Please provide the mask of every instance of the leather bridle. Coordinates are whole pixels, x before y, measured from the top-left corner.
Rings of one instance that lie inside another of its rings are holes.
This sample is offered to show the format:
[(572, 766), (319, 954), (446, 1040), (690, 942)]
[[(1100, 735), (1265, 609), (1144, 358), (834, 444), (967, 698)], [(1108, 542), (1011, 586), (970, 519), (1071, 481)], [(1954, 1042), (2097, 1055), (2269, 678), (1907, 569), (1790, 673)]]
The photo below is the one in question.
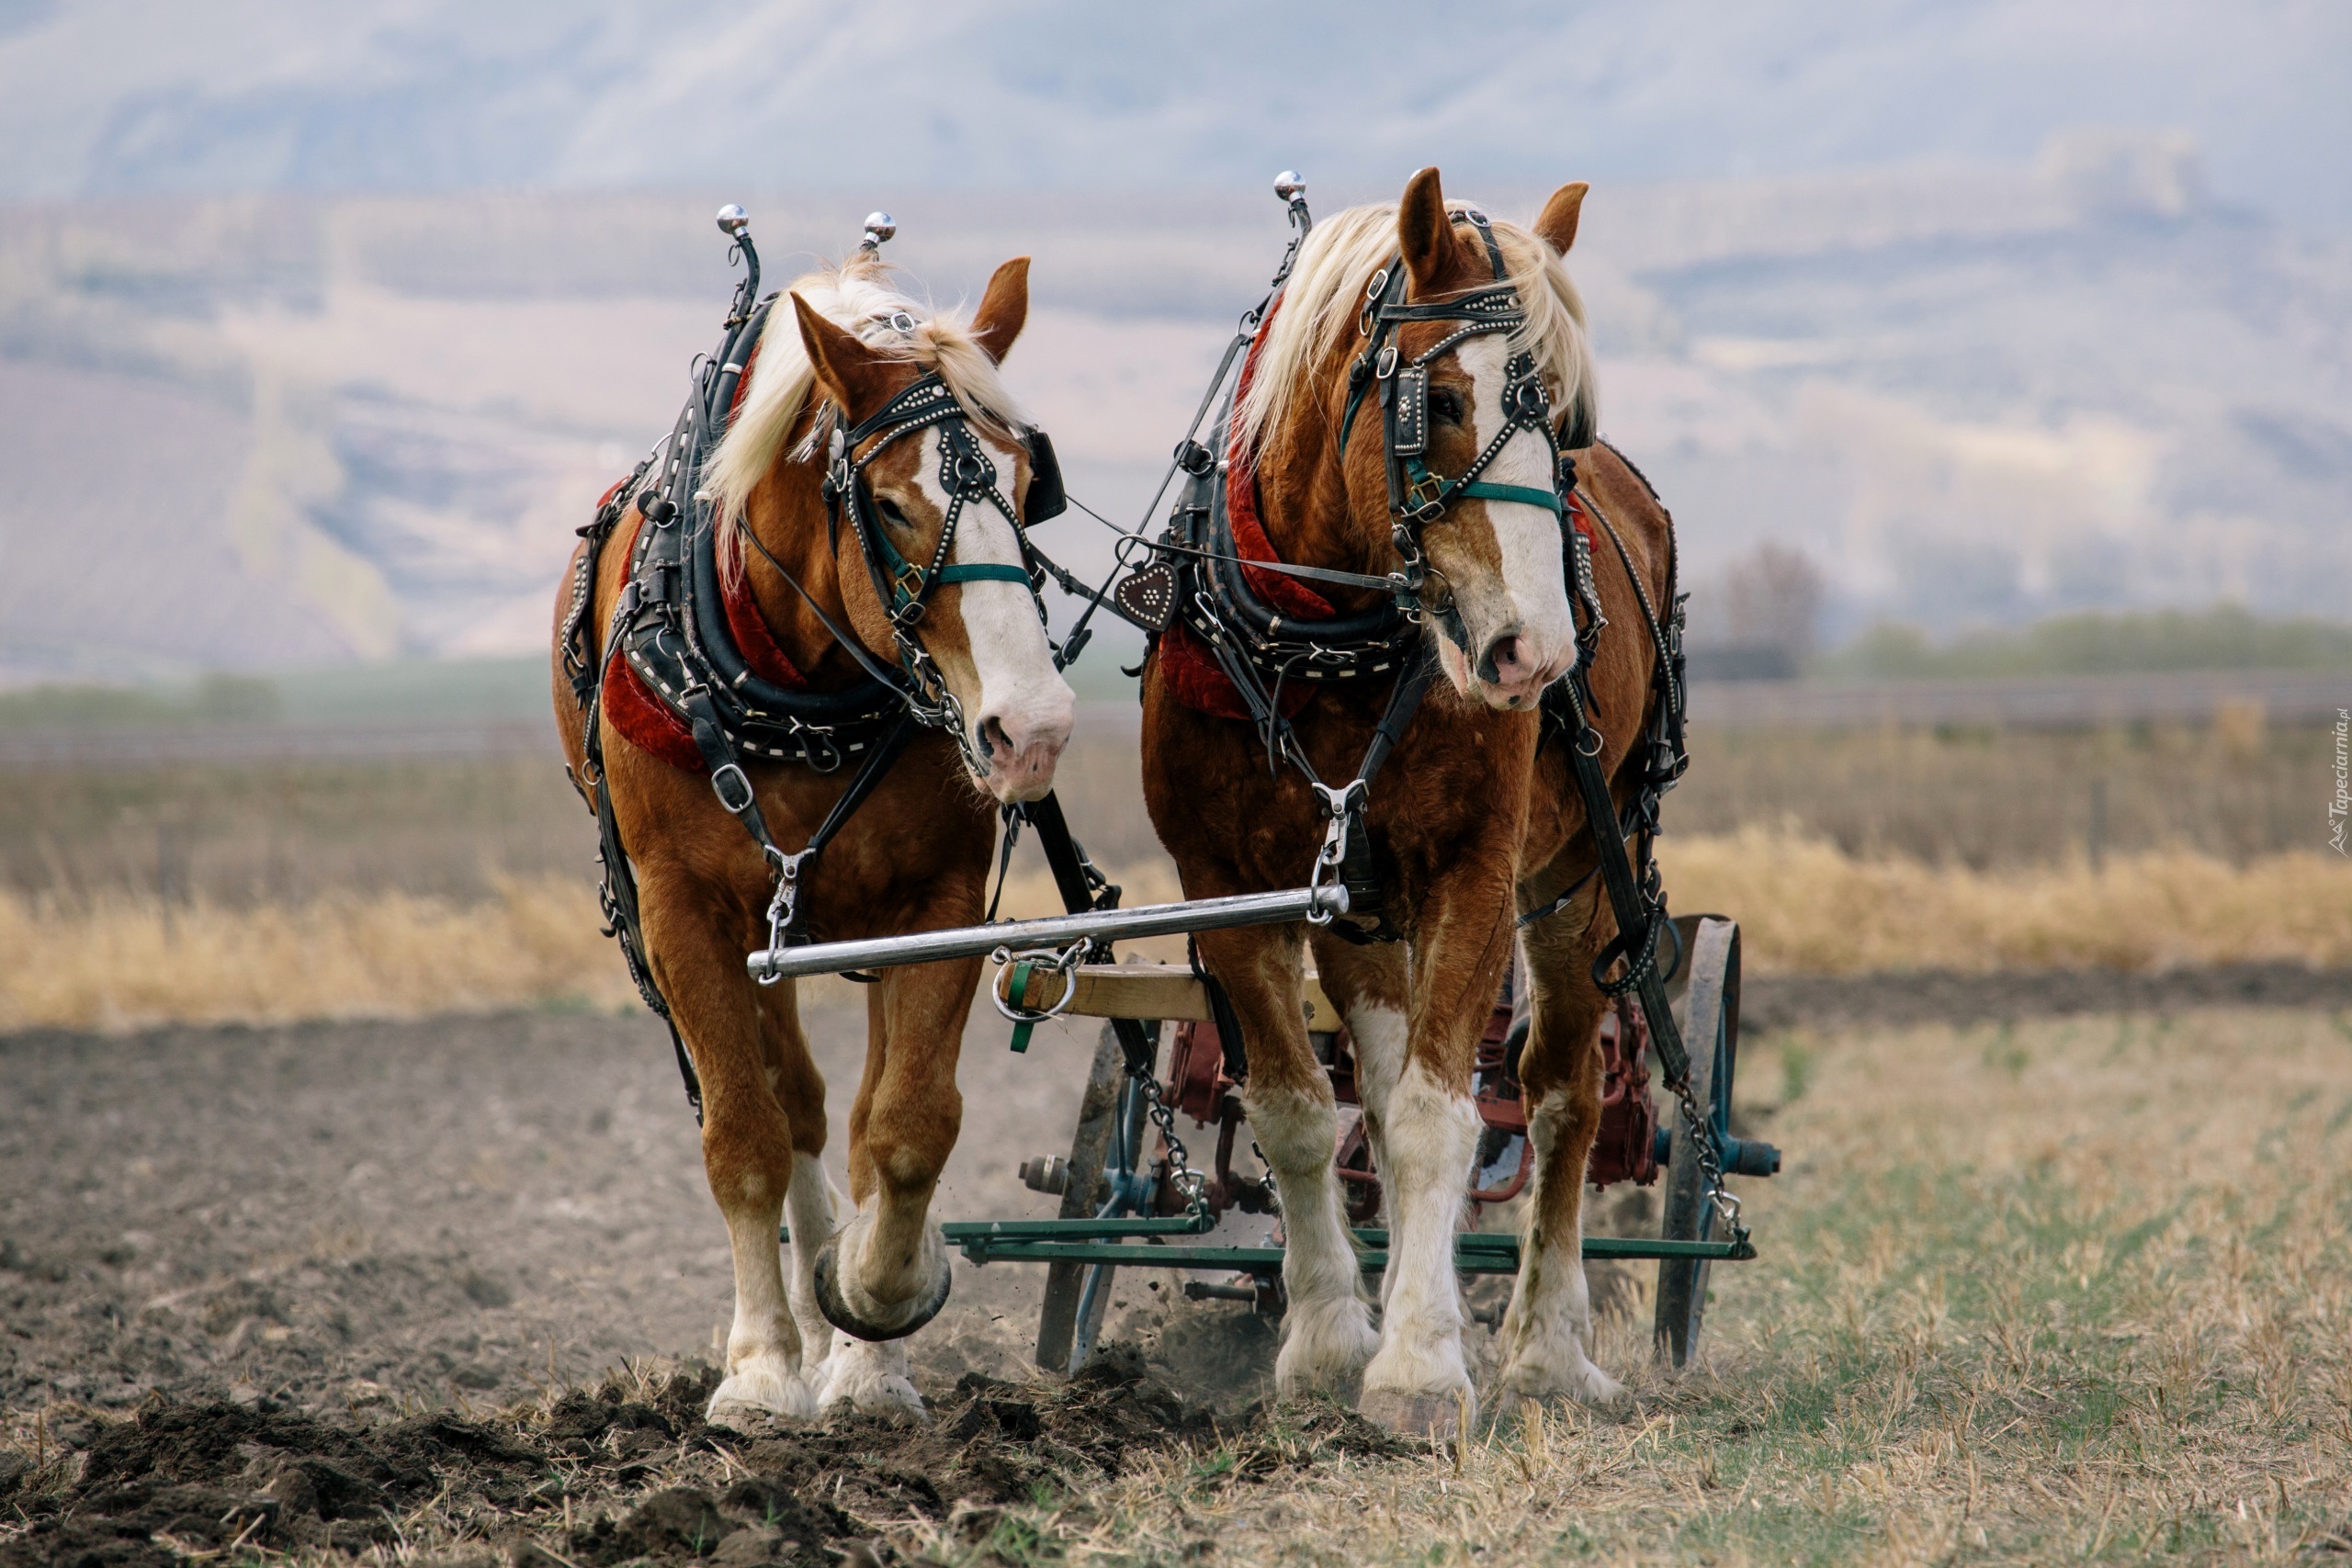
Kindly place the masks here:
[[(941, 377), (933, 371), (894, 395), (881, 409), (844, 432), (837, 427), (831, 437), (831, 465), (822, 487), (835, 547), (841, 521), (845, 515), (856, 538), (871, 583), (888, 621), (907, 684), (901, 694), (917, 722), (955, 731), (978, 773), (986, 773), (986, 763), (974, 756), (959, 705), (918, 634), (933, 594), (942, 586), (982, 581), (1015, 581), (1038, 598), (1043, 576), (1027, 536), (1024, 518), (998, 483), (998, 468), (969, 428), (968, 416)], [(948, 499), (940, 534), (927, 564), (918, 568), (894, 545), (872, 495), (867, 471), (894, 444), (935, 426), (940, 432), (940, 484)], [(992, 505), (1012, 528), (1023, 557), (1023, 565), (996, 562), (954, 563), (950, 558), (966, 507), (981, 503)], [(1064, 508), (1057, 462), (1043, 432), (1032, 431), (1023, 439), (1032, 459), (1030, 522), (1042, 521)]]
[[(1420, 533), (1464, 499), (1506, 501), (1545, 507), (1558, 519), (1564, 515), (1563, 494), (1574, 491), (1575, 470), (1554, 427), (1551, 400), (1531, 348), (1518, 347), (1508, 360), (1501, 403), (1505, 423), (1462, 473), (1448, 479), (1430, 469), (1429, 367), (1474, 337), (1521, 331), (1529, 320), (1486, 214), (1466, 207), (1456, 214), (1470, 222), (1482, 239), (1495, 282), (1445, 300), (1408, 303), (1408, 276), (1400, 253), (1371, 278), (1358, 322), (1366, 347), (1351, 366), (1339, 449), (1343, 457), (1365, 397), (1378, 389), (1393, 544), (1405, 563), (1403, 578), (1416, 595), (1428, 576)], [(1554, 486), (1548, 489), (1497, 483), (1481, 478), (1512, 439), (1526, 432), (1545, 443)], [(1451, 321), (1462, 324), (1410, 360), (1404, 359), (1393, 335), (1406, 323)], [(1458, 619), (1442, 608), (1441, 626), (1459, 643)]]

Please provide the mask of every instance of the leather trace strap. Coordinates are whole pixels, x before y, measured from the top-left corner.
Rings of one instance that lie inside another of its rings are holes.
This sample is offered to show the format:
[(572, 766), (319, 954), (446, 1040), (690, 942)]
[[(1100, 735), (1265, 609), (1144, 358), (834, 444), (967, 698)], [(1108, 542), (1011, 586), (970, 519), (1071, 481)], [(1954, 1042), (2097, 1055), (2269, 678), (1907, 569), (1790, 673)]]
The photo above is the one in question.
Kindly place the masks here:
[[(1594, 846), (1596, 868), (1558, 897), (1519, 919), (1521, 928), (1566, 909), (1598, 875), (1615, 919), (1616, 933), (1594, 959), (1590, 976), (1604, 995), (1635, 994), (1666, 1082), (1682, 1102), (1683, 1125), (1696, 1141), (1705, 1197), (1728, 1229), (1728, 1239), (1743, 1249), (1749, 1240), (1737, 1201), (1725, 1189), (1712, 1109), (1698, 1105), (1690, 1077), (1690, 1052), (1666, 995), (1666, 981), (1681, 958), (1653, 846), (1659, 829), (1659, 803), (1688, 766), (1682, 727), (1686, 696), (1682, 647), (1683, 599), (1675, 592), (1669, 558), (1666, 614), (1661, 617), (1622, 536), (1589, 495), (1580, 495), (1583, 509), (1602, 525), (1642, 611), (1654, 652), (1651, 691), (1629, 803), (1621, 810), (1601, 764), (1605, 740), (1594, 724), (1589, 656), (1544, 695), (1544, 739), (1563, 742)], [(1589, 649), (1601, 626), (1588, 551), (1579, 560), (1577, 607), (1584, 612), (1578, 644)], [(1674, 958), (1662, 968), (1657, 957), (1662, 938), (1675, 942)], [(1700, 1041), (1700, 1049), (1713, 1050), (1713, 1041)]]

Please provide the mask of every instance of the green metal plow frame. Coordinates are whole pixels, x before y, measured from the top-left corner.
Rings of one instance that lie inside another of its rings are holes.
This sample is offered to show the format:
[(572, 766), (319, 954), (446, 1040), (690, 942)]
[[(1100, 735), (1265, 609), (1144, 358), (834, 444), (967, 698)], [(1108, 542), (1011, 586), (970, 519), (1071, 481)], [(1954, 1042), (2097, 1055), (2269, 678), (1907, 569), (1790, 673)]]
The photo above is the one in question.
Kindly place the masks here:
[[(942, 1226), (945, 1238), (972, 1262), (1068, 1262), (1247, 1273), (1269, 1278), (1279, 1274), (1283, 1255), (1282, 1247), (1166, 1245), (1158, 1238), (1199, 1235), (1210, 1227), (1200, 1219), (1182, 1217), (950, 1222)], [(1753, 1246), (1724, 1241), (1588, 1236), (1581, 1249), (1586, 1258), (1744, 1260), (1757, 1256)], [(1519, 1270), (1521, 1241), (1515, 1234), (1463, 1233), (1456, 1235), (1456, 1270), (1467, 1274), (1510, 1274)], [(1358, 1228), (1353, 1234), (1365, 1273), (1384, 1272), (1387, 1260), (1387, 1231)]]

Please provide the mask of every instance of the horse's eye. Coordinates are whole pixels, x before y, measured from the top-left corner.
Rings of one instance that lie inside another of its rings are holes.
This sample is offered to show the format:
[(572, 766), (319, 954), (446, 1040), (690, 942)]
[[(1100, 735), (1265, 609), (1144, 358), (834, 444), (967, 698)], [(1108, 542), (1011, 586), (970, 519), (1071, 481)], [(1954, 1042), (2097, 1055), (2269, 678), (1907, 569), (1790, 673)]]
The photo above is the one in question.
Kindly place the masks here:
[(876, 509), (885, 521), (892, 526), (900, 530), (910, 530), (913, 526), (895, 502), (884, 497), (876, 497)]
[(1453, 389), (1440, 387), (1430, 389), (1429, 407), (1431, 417), (1437, 422), (1448, 424), (1458, 425), (1463, 423), (1465, 412), (1464, 402), (1461, 394)]

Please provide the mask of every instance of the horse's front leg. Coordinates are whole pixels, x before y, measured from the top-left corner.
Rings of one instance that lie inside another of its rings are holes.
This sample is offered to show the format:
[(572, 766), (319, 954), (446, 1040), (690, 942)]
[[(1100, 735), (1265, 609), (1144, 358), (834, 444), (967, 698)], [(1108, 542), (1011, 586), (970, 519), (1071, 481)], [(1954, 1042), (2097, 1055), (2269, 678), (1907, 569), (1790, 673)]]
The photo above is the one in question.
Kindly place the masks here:
[(718, 1420), (729, 1409), (799, 1416), (817, 1408), (803, 1366), (803, 1337), (794, 1319), (783, 1276), (777, 1228), (798, 1167), (815, 1166), (824, 1142), (823, 1084), (803, 1048), (788, 1062), (743, 965), (740, 919), (727, 913), (729, 899), (681, 875), (640, 867), (642, 903), (650, 962), (701, 1082), (704, 1104), (702, 1142), (708, 1184), (729, 1230), (735, 1287), (734, 1314), (726, 1350), (726, 1376), (712, 1396), (708, 1412)]
[(1243, 1096), (1251, 1130), (1278, 1182), (1284, 1243), (1283, 1269), (1287, 1305), (1276, 1370), (1277, 1389), (1285, 1397), (1341, 1389), (1372, 1355), (1376, 1342), (1335, 1168), (1336, 1105), (1328, 1073), (1315, 1057), (1302, 1012), (1300, 928), (1285, 926), (1201, 933), (1196, 940), (1200, 955), (1228, 994), (1247, 1043), (1250, 1070)]
[(856, 1213), (820, 1254), (814, 1271), (819, 1304), (837, 1329), (820, 1402), (921, 1414), (924, 1407), (911, 1382), (903, 1339), (936, 1316), (950, 1293), (951, 1261), (942, 1231), (928, 1213), (936, 1185), (960, 1130), (961, 1099), (955, 1080), (962, 1032), (980, 973), (978, 959), (887, 970), (869, 1000), (869, 1043), (865, 1071), (850, 1119), (850, 1176)]
[(791, 1122), (794, 1166), (786, 1201), (786, 1227), (790, 1237), (786, 1281), (789, 1308), (802, 1339), (801, 1374), (812, 1389), (823, 1387), (822, 1365), (836, 1334), (818, 1305), (814, 1281), (815, 1261), (835, 1229), (840, 1199), (822, 1161), (828, 1133), (825, 1113), (825, 1087), (799, 1019), (797, 980), (786, 979), (756, 991), (768, 1052), (768, 1075)]
[[(1510, 1395), (1540, 1398), (1564, 1393), (1591, 1403), (1622, 1396), (1623, 1387), (1591, 1361), (1592, 1328), (1589, 1288), (1581, 1253), (1581, 1203), (1587, 1167), (1599, 1128), (1602, 1089), (1599, 1030), (1608, 1001), (1590, 979), (1589, 964), (1614, 926), (1602, 913), (1597, 886), (1587, 899), (1529, 927), (1526, 942), (1531, 987), (1531, 1030), (1520, 1065), (1533, 1162), (1519, 1276), (1501, 1329), (1503, 1368), (1498, 1386)], [(1532, 886), (1549, 888), (1574, 877), (1557, 868), (1533, 879)]]
[(1476, 1044), (1510, 955), (1508, 855), (1464, 856), (1424, 897), (1412, 925), (1410, 987), (1403, 1061), (1385, 1096), (1383, 1182), (1390, 1221), (1388, 1271), (1379, 1350), (1365, 1371), (1361, 1407), (1366, 1416), (1395, 1430), (1439, 1435), (1452, 1432), (1476, 1400), (1462, 1346), (1463, 1310), (1455, 1267), (1455, 1243), (1481, 1129), (1473, 1087)]

